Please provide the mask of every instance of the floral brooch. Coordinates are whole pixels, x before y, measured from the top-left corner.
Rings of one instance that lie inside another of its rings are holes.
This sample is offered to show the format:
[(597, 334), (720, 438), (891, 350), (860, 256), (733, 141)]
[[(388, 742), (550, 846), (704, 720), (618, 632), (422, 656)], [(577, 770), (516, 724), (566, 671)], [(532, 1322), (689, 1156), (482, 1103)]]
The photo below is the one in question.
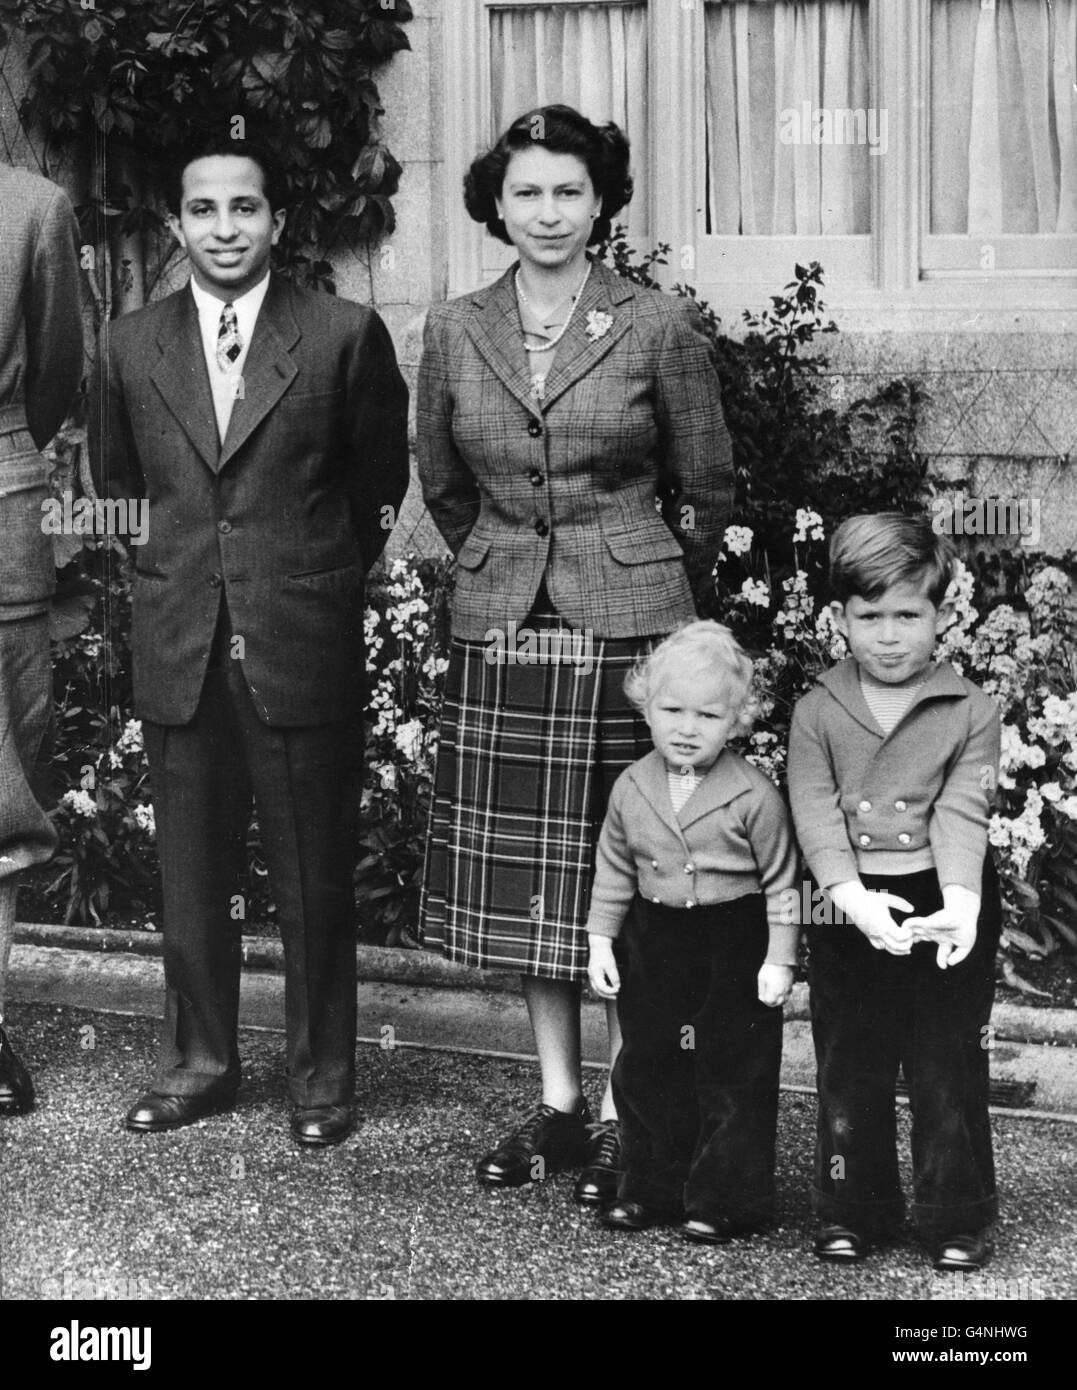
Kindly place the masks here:
[(613, 324), (613, 318), (610, 314), (597, 310), (591, 310), (586, 317), (586, 334), (589, 340), (593, 342), (597, 341), (608, 333)]

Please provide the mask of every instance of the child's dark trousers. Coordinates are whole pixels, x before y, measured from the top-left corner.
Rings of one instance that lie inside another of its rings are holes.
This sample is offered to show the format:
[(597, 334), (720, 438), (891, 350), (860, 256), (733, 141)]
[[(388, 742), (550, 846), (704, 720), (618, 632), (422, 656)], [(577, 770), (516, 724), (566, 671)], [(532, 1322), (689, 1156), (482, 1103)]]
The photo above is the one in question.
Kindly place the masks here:
[[(819, 1111), (813, 1208), (820, 1220), (845, 1226), (867, 1238), (884, 1239), (895, 1234), (905, 1215), (896, 1148), (895, 1085), (900, 1063), (907, 1081), (912, 1119), (913, 1223), (929, 1244), (959, 1233), (976, 1234), (996, 1219), (997, 1206), (988, 1105), (989, 1029), (1000, 918), (997, 877), (990, 859), (985, 867), (976, 945), (960, 965), (939, 969), (934, 943), (918, 943), (907, 958), (875, 949), (854, 924), (818, 925), (809, 929), (811, 1013), (818, 1072)], [(921, 916), (943, 907), (937, 876), (931, 870), (899, 877), (861, 876), (866, 887), (903, 896)], [(910, 915), (894, 910), (895, 921)]]
[(764, 896), (754, 894), (731, 903), (687, 909), (651, 904), (637, 897), (620, 942), (621, 978), (618, 1009), (624, 1040), (611, 1077), (622, 1132), (623, 1172), (617, 1199), (638, 1202), (676, 1219), (679, 1215), (752, 1227), (772, 1216), (777, 1112), (782, 1038), (782, 1009), (765, 1007), (757, 998), (757, 975), (769, 945)]

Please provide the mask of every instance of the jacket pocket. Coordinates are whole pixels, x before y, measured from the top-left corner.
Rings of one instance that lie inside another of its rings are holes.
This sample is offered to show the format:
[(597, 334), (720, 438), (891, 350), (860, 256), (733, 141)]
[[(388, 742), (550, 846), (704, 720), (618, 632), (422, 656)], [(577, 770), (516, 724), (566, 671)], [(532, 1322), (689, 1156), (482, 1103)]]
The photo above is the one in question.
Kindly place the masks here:
[(362, 580), (362, 571), (357, 563), (353, 562), (346, 565), (301, 572), (287, 576), (284, 582), (287, 587), (302, 590), (321, 590), (330, 591), (353, 584), (358, 585)]
[(603, 537), (613, 558), (621, 564), (638, 565), (654, 562), (683, 559), (683, 550), (676, 538), (663, 524), (643, 522), (637, 527), (608, 528), (603, 531)]
[(463, 569), (476, 570), (482, 566), (486, 559), (492, 543), (491, 538), (487, 535), (477, 535), (473, 530), (467, 537), (456, 556), (456, 561)]

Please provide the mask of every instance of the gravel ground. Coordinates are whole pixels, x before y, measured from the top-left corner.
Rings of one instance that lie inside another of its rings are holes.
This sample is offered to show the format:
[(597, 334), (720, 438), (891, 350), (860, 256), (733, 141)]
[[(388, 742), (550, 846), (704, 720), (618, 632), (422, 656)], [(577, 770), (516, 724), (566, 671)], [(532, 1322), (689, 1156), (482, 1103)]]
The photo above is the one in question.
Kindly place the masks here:
[[(954, 1298), (953, 1276), (935, 1275), (912, 1238), (853, 1269), (831, 1268), (805, 1252), (811, 1221), (806, 1198), (815, 1110), (813, 1098), (784, 1094), (780, 1125), (779, 1218), (774, 1230), (717, 1250), (686, 1246), (674, 1230), (660, 1229), (633, 1236), (606, 1232), (572, 1203), (570, 1174), (515, 1192), (485, 1192), (472, 1180), (471, 1165), (534, 1095), (536, 1069), (520, 1062), (402, 1049), (361, 1048), (358, 1131), (336, 1150), (300, 1152), (288, 1137), (281, 1037), (268, 1032), (244, 1032), (245, 1079), (237, 1111), (171, 1134), (139, 1137), (123, 1131), (122, 1115), (149, 1078), (157, 1028), (146, 1020), (40, 1006), (10, 1009), (10, 1031), (35, 1071), (40, 1099), (33, 1115), (0, 1121), (0, 1291), (5, 1299), (48, 1299), (66, 1277), (71, 1294), (127, 1290), (150, 1299), (653, 1299), (914, 1300)], [(1065, 1301), (1077, 1294), (1077, 1127), (996, 1116), (995, 1129), (1002, 1206), (997, 1255), (985, 1274), (1040, 1298)], [(899, 1129), (907, 1151), (908, 1121), (903, 1109)], [(597, 1075), (587, 1081), (597, 1101)]]

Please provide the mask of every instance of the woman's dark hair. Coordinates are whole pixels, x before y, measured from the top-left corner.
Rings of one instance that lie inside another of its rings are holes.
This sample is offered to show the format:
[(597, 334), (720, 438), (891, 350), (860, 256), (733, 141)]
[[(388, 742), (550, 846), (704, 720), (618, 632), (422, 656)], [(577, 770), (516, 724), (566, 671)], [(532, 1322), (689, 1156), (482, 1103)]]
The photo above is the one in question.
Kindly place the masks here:
[(557, 104), (532, 109), (515, 120), (489, 151), (474, 160), (464, 178), (465, 207), (473, 220), (484, 223), (491, 235), (510, 245), (504, 222), (497, 214), (496, 201), (501, 195), (506, 171), (513, 154), (540, 144), (551, 153), (576, 155), (586, 166), (595, 191), (601, 198), (601, 212), (594, 225), (588, 244), (598, 244), (610, 236), (613, 217), (630, 201), (634, 185), (629, 169), (629, 142), (618, 126), (611, 122), (598, 127), (571, 107)]
[(263, 190), (272, 212), (284, 208), (286, 187), (282, 169), (273, 154), (260, 143), (243, 139), (231, 139), (226, 135), (213, 135), (191, 143), (165, 170), (164, 189), (168, 210), (174, 215), (179, 215), (182, 198), (182, 185), (183, 175), (188, 166), (198, 159), (216, 156), (246, 158), (257, 164), (263, 174)]

